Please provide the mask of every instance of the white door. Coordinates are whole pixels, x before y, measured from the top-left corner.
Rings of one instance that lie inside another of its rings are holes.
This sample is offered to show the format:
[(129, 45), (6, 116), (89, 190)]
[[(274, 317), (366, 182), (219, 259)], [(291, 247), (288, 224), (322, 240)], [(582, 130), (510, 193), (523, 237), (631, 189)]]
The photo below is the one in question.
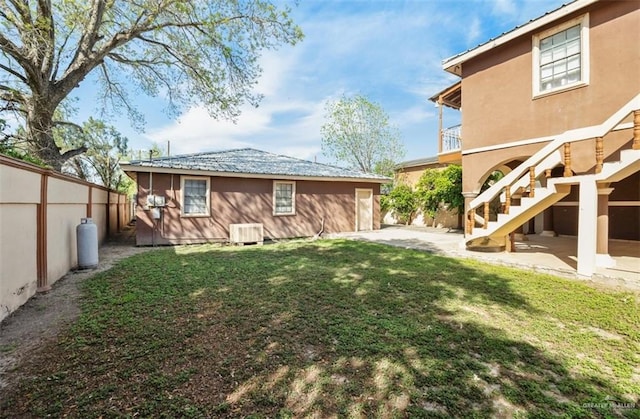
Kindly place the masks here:
[(373, 229), (373, 189), (356, 189), (356, 231), (365, 231)]

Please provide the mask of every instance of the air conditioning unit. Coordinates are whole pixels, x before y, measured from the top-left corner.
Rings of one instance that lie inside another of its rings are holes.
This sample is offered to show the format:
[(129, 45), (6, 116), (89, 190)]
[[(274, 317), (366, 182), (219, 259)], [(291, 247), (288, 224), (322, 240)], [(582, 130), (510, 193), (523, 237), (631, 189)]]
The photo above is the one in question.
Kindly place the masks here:
[(263, 230), (263, 224), (259, 223), (253, 223), (251, 224), (230, 224), (229, 228), (230, 234), (230, 243), (240, 244), (251, 243), (263, 244), (264, 237)]

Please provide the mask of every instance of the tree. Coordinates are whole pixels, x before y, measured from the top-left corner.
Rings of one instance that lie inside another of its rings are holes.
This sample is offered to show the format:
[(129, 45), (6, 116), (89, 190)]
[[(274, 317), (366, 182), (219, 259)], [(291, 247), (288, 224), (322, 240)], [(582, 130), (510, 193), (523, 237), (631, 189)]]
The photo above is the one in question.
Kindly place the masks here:
[(18, 159), (40, 166), (46, 167), (46, 164), (36, 157), (26, 152), (17, 141), (18, 137), (13, 134), (9, 133), (8, 125), (6, 120), (0, 118), (0, 153)]
[(323, 154), (333, 158), (363, 172), (385, 174), (392, 173), (394, 164), (404, 156), (404, 147), (401, 142), (398, 130), (389, 124), (389, 118), (380, 105), (373, 103), (363, 96), (357, 95), (351, 98), (343, 96), (340, 100), (328, 103), (327, 108), (326, 122), (321, 128)]
[(459, 216), (459, 225), (461, 220), (460, 215), (464, 213), (464, 198), (462, 194), (462, 167), (458, 165), (450, 165), (443, 169), (428, 169), (423, 173), (416, 186), (417, 194), (420, 207), (430, 217), (434, 218), (442, 204), (446, 204), (449, 209), (455, 209)]
[(129, 149), (126, 156), (126, 160), (130, 161), (139, 160), (147, 160), (151, 158), (155, 158), (167, 156), (167, 149), (162, 147), (156, 142), (152, 142), (150, 149)]
[[(504, 174), (498, 170), (494, 170), (489, 176), (483, 184), (480, 190), (480, 194), (481, 193), (490, 188), (494, 184), (504, 177)], [(490, 203), (490, 212), (495, 218), (502, 210), (502, 203), (499, 195)]]
[(424, 214), (434, 219), (442, 203), (441, 198), (437, 190), (437, 185), (441, 170), (437, 169), (426, 169), (420, 177), (416, 185), (416, 192), (418, 199), (420, 208)]
[(52, 129), (59, 123), (54, 116), (59, 106), (90, 73), (96, 74), (102, 90), (105, 108), (123, 106), (134, 122), (140, 119), (127, 94), (129, 88), (136, 88), (150, 95), (161, 94), (168, 99), (171, 110), (176, 111), (187, 104), (200, 103), (205, 105), (213, 117), (235, 118), (243, 101), (257, 106), (260, 97), (250, 91), (260, 73), (257, 59), (261, 50), (275, 47), (283, 43), (294, 44), (302, 38), (302, 31), (290, 19), (288, 9), (279, 9), (267, 0), (231, 0), (209, 1), (173, 0), (38, 0), (8, 0), (0, 2), (0, 112), (17, 112), (24, 120), (26, 139), (32, 152), (59, 171), (65, 161), (86, 151), (84, 145), (62, 152), (56, 145)]
[(389, 194), (382, 199), (381, 206), (384, 211), (393, 210), (406, 225), (410, 225), (418, 209), (419, 210), (417, 196), (410, 186), (403, 184), (398, 184), (393, 188)]
[(128, 139), (120, 134), (115, 127), (108, 125), (103, 121), (90, 118), (83, 126), (81, 131), (73, 129), (56, 130), (54, 136), (58, 138), (64, 138), (64, 140), (58, 140), (73, 148), (83, 143), (87, 148), (87, 152), (69, 159), (63, 166), (63, 171), (67, 172), (85, 180), (99, 183), (108, 188), (122, 192), (126, 192), (131, 184), (130, 180), (119, 167), (119, 163), (122, 157), (128, 153), (127, 145)]

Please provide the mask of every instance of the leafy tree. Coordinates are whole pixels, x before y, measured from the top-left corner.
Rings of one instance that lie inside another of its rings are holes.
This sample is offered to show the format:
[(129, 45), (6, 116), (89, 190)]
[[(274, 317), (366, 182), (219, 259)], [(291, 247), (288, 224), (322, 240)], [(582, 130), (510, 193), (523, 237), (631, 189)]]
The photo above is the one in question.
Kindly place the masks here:
[(389, 124), (389, 118), (380, 105), (373, 103), (363, 96), (357, 95), (353, 97), (343, 97), (339, 100), (328, 104), (325, 124), (321, 128), (323, 154), (345, 163), (364, 172), (388, 175), (393, 173), (393, 164), (404, 156), (404, 147), (401, 142), (398, 130)]
[(5, 119), (0, 119), (0, 153), (8, 156), (28, 162), (39, 166), (46, 167), (45, 163), (35, 156), (29, 154), (17, 141), (18, 137), (8, 132), (8, 125)]
[(411, 187), (405, 184), (397, 184), (391, 191), (381, 204), (383, 209), (394, 211), (399, 217), (407, 225), (411, 224), (416, 213), (419, 208), (417, 196), (414, 192)]
[(148, 160), (150, 157), (155, 158), (162, 157), (167, 155), (166, 149), (162, 147), (156, 142), (152, 142), (151, 148), (147, 149), (129, 149), (126, 156), (126, 160), (132, 161), (139, 160)]
[(449, 209), (455, 209), (459, 215), (464, 213), (464, 198), (462, 194), (462, 170), (461, 166), (455, 165), (450, 165), (443, 169), (426, 169), (416, 185), (418, 199), (420, 208), (430, 217), (434, 218), (442, 204), (446, 204)]
[(161, 94), (170, 101), (170, 110), (176, 111), (187, 104), (204, 104), (212, 116), (234, 118), (239, 114), (240, 105), (246, 101), (257, 106), (260, 97), (251, 90), (261, 72), (257, 61), (260, 51), (285, 43), (294, 44), (302, 38), (302, 33), (289, 16), (289, 9), (277, 7), (268, 0), (231, 0), (209, 1), (173, 0), (38, 0), (9, 0), (0, 2), (0, 112), (17, 112), (24, 120), (26, 138), (32, 152), (59, 171), (65, 161), (86, 151), (83, 146), (63, 151), (55, 143), (53, 128), (60, 122), (55, 119), (56, 110), (78, 85), (90, 74), (95, 74), (99, 80), (104, 108), (113, 110), (122, 105), (134, 122), (141, 120), (127, 95), (130, 87), (151, 95)]
[[(483, 184), (480, 190), (480, 194), (481, 193), (488, 189), (494, 184), (504, 177), (504, 174), (500, 171), (496, 170), (491, 173), (487, 179)], [(490, 204), (490, 213), (497, 218), (497, 214), (502, 213), (502, 203), (500, 200), (500, 196), (497, 196)]]
[(108, 188), (122, 192), (127, 192), (132, 182), (123, 172), (119, 166), (120, 159), (127, 154), (127, 138), (123, 136), (112, 126), (106, 124), (102, 121), (91, 118), (83, 125), (82, 130), (72, 129), (56, 129), (55, 136), (65, 140), (58, 140), (73, 148), (83, 145), (87, 148), (87, 152), (69, 159), (63, 167), (64, 171), (75, 175), (82, 179), (99, 183)]
[(418, 197), (420, 207), (425, 215), (426, 215), (434, 219), (439, 209), (442, 201), (437, 190), (438, 179), (441, 175), (441, 170), (437, 169), (426, 169), (419, 179), (416, 185), (416, 193)]

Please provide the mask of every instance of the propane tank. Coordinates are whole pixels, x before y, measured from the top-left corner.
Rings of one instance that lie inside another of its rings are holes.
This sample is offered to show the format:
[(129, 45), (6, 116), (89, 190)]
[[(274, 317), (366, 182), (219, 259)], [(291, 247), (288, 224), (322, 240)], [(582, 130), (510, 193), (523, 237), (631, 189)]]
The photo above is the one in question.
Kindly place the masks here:
[(93, 222), (91, 218), (82, 218), (80, 224), (76, 227), (77, 239), (77, 247), (78, 269), (93, 269), (97, 268), (99, 260), (98, 253), (98, 240), (97, 227)]

